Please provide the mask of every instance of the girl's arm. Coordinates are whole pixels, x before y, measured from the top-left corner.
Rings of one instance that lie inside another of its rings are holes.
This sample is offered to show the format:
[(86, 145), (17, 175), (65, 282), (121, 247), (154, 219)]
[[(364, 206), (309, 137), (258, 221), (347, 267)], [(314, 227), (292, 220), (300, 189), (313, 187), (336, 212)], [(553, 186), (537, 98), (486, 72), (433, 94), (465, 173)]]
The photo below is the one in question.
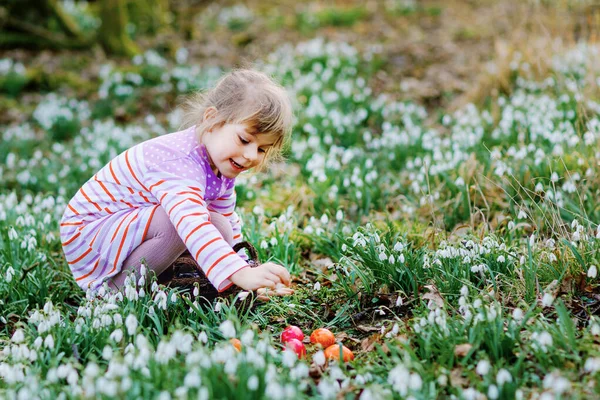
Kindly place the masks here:
[[(235, 210), (236, 200), (236, 194), (234, 185), (230, 185), (232, 186), (218, 199), (212, 202), (211, 203), (211, 208), (225, 217), (229, 222), (232, 228), (233, 234), (233, 245), (243, 240), (241, 225), (241, 219)], [(248, 259), (246, 255), (241, 256), (246, 260)]]
[(181, 158), (154, 165), (143, 176), (143, 184), (160, 203), (169, 217), (186, 246), (212, 284), (221, 292), (233, 284), (229, 278), (234, 273), (248, 266), (247, 262), (232, 250), (231, 246), (224, 240), (219, 232), (209, 220), (209, 214), (204, 198), (205, 183), (202, 181), (204, 174), (195, 162), (186, 158)]

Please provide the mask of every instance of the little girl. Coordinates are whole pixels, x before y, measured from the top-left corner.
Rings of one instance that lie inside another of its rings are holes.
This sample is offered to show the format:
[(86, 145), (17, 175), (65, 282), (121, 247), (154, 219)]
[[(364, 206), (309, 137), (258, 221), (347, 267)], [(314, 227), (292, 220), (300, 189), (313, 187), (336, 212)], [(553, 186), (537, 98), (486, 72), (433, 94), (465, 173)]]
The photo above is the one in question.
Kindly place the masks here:
[(290, 275), (284, 267), (273, 263), (266, 263), (254, 268), (248, 268), (247, 257), (234, 252), (231, 246), (242, 240), (240, 220), (234, 209), (236, 200), (234, 187), (235, 179), (241, 172), (262, 166), (278, 155), (291, 130), (292, 114), (290, 102), (285, 90), (262, 73), (250, 70), (236, 70), (223, 77), (212, 90), (189, 101), (184, 124), (188, 129), (155, 138), (137, 145), (116, 157), (85, 183), (69, 203), (60, 223), (60, 232), (64, 253), (76, 281), (82, 289), (96, 289), (106, 281), (113, 290), (122, 287), (128, 271), (132, 266), (139, 276), (142, 258), (158, 276), (187, 248), (212, 284), (221, 292), (234, 284), (246, 290), (256, 290), (260, 288), (278, 288), (289, 285)]

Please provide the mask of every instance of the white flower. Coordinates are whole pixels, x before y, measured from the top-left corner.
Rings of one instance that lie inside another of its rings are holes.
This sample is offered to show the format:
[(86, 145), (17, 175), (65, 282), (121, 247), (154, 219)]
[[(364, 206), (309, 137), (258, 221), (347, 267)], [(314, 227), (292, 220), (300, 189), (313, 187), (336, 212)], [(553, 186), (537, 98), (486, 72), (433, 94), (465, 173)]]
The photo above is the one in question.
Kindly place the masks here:
[(12, 337), (11, 336), (11, 341), (15, 343), (22, 343), (25, 339), (24, 333), (22, 329), (17, 329), (14, 333)]
[(321, 289), (321, 285), (318, 281), (314, 284), (313, 288), (315, 291), (319, 291)]
[(259, 384), (259, 380), (257, 376), (256, 375), (252, 375), (248, 380), (247, 382), (247, 386), (249, 390), (254, 391), (258, 388)]
[(45, 339), (44, 342), (44, 346), (49, 349), (53, 349), (55, 344), (54, 341), (53, 337), (50, 333)]
[(503, 255), (501, 255), (497, 257), (497, 262), (502, 263), (506, 262), (505, 261), (505, 256)]
[(501, 386), (508, 382), (512, 382), (512, 377), (509, 371), (503, 368), (498, 371), (496, 378), (497, 383)]
[(596, 278), (597, 276), (597, 269), (596, 265), (591, 265), (587, 272), (587, 276), (590, 278)]
[(499, 391), (497, 386), (493, 384), (491, 384), (488, 388), (488, 398), (492, 400), (494, 400), (498, 398), (499, 396)]
[(15, 272), (12, 266), (11, 266), (7, 269), (6, 276), (6, 282), (9, 283), (11, 282), (13, 277), (15, 274)]
[(520, 322), (522, 321), (524, 317), (524, 311), (517, 307), (513, 311), (512, 316), (515, 321)]
[(342, 210), (338, 210), (336, 213), (335, 217), (337, 221), (342, 221), (344, 217), (343, 211)]
[(194, 297), (198, 297), (199, 295), (199, 287), (197, 286), (195, 286), (193, 290), (193, 295)]
[(110, 334), (109, 338), (117, 343), (121, 341), (123, 337), (123, 333), (121, 329), (119, 328), (115, 330)]
[(230, 320), (225, 320), (220, 324), (219, 329), (225, 338), (234, 338), (236, 334), (236, 330), (234, 325), (232, 321)]
[(208, 337), (206, 333), (207, 332), (202, 331), (198, 336), (198, 339), (201, 343), (206, 344), (208, 341)]
[(324, 352), (321, 349), (314, 354), (313, 359), (316, 365), (321, 366), (325, 364), (326, 360)]
[(600, 357), (592, 357), (587, 359), (584, 365), (584, 370), (587, 372), (594, 373), (600, 371)]
[(527, 217), (527, 215), (525, 211), (521, 209), (518, 214), (518, 219), (526, 219)]
[(482, 376), (486, 376), (489, 372), (491, 368), (491, 365), (489, 361), (485, 359), (481, 359), (478, 363), (476, 367), (476, 373)]
[(551, 306), (554, 300), (554, 296), (550, 293), (544, 293), (541, 302), (544, 307), (548, 307)]
[(136, 316), (132, 314), (130, 314), (126, 317), (125, 324), (125, 325), (127, 329), (127, 333), (131, 336), (135, 334), (138, 324), (138, 322)]

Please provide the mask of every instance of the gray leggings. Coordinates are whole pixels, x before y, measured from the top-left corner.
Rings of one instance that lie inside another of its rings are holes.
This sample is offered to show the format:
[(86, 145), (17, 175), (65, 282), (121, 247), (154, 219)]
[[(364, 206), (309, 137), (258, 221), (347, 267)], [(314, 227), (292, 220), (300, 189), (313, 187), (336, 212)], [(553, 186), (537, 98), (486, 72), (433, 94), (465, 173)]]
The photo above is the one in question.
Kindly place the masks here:
[[(114, 289), (118, 289), (122, 286), (132, 266), (136, 273), (136, 277), (140, 277), (140, 260), (145, 259), (149, 269), (155, 272), (157, 276), (169, 267), (186, 249), (184, 244), (163, 208), (158, 206), (153, 216), (144, 242), (139, 245), (124, 261), (122, 271), (107, 281), (109, 286)], [(210, 221), (219, 231), (225, 240), (231, 245), (233, 245), (233, 233), (232, 228), (228, 220), (219, 213), (210, 212)]]

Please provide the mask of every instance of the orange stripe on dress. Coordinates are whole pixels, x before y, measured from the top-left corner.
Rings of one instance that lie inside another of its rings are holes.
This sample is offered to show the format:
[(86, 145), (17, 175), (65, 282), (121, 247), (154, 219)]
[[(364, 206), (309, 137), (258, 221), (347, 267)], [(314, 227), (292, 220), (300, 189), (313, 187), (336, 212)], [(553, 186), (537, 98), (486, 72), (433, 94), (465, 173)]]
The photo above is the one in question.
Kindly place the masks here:
[(224, 259), (232, 255), (234, 255), (237, 253), (231, 252), (222, 256), (213, 263), (208, 269), (206, 273), (207, 278), (208, 276), (214, 267)]
[(213, 239), (204, 244), (198, 251), (196, 254), (196, 259), (197, 259), (202, 251), (208, 246), (212, 243), (220, 239), (220, 237), (217, 237)]
[(109, 169), (113, 178), (117, 184), (122, 185), (116, 176), (112, 167), (112, 162), (113, 161), (109, 162)]
[(159, 206), (158, 205), (152, 208), (154, 209), (151, 212), (145, 227), (142, 238), (142, 242), (144, 242), (148, 231), (154, 214)]
[(229, 212), (231, 213), (226, 213), (222, 214), (224, 217), (228, 217), (234, 214), (232, 213), (234, 212)]
[(208, 225), (211, 223), (207, 221), (199, 225), (190, 232), (189, 233), (184, 240), (184, 242), (188, 242), (187, 241), (191, 235), (203, 227)]
[(143, 198), (146, 203), (150, 203), (150, 200), (144, 195), (142, 191), (138, 191), (138, 194)]
[(79, 215), (81, 214), (75, 210), (71, 205), (72, 204), (68, 204), (68, 207), (74, 214)]
[(202, 189), (198, 187), (195, 187), (189, 186), (187, 187), (195, 191), (199, 191), (202, 192)]
[(162, 203), (163, 199), (166, 197), (168, 193), (166, 191), (161, 197), (159, 200), (160, 203)]
[(113, 268), (109, 273), (109, 275), (113, 273), (116, 268), (117, 264), (116, 264), (122, 250), (125, 240), (126, 239), (128, 230), (132, 223), (137, 219), (138, 215), (135, 215), (133, 219), (129, 222), (126, 228), (117, 253), (114, 259), (113, 266), (114, 264)]
[(151, 192), (153, 188), (161, 185), (162, 184), (166, 182), (166, 180), (161, 180), (156, 183), (152, 185), (148, 188), (149, 189), (147, 190)]
[(121, 221), (117, 227), (117, 228), (114, 233), (110, 241), (112, 243), (114, 240), (121, 226), (124, 222), (126, 220), (127, 216), (125, 216)]
[(177, 230), (179, 226), (183, 221), (184, 219), (190, 216), (196, 216), (207, 215), (207, 213), (197, 212), (199, 213), (193, 213), (184, 215), (179, 221), (176, 226), (176, 228)]
[(137, 177), (130, 164), (128, 158), (128, 154), (130, 150), (127, 150), (125, 153), (125, 160), (128, 168), (130, 172), (133, 177), (138, 183), (145, 191), (149, 191), (148, 190)]
[(223, 289), (219, 290), (219, 292), (222, 292), (226, 290), (232, 286), (233, 284), (233, 282), (231, 282), (231, 283), (224, 287)]
[(198, 200), (190, 198), (184, 198), (184, 199), (180, 201), (171, 207), (167, 212), (168, 215), (171, 215), (172, 211), (179, 205), (185, 202), (185, 201), (189, 201), (197, 204), (204, 205), (204, 202), (202, 202)]
[(92, 201), (82, 188), (81, 187), (80, 191), (87, 201), (92, 204), (96, 207), (98, 211), (101, 211), (102, 209), (98, 204)]
[(233, 238), (234, 240), (240, 238), (241, 236), (241, 234), (240, 234), (233, 236)]
[(197, 196), (203, 201), (204, 199), (199, 193), (192, 191), (183, 191), (178, 193), (177, 194), (177, 195), (190, 194)]
[(87, 274), (77, 278), (76, 279), (77, 282), (82, 280), (93, 274), (99, 264), (100, 260), (101, 259), (98, 259), (95, 264), (92, 270), (88, 273)]
[(80, 221), (78, 222), (70, 222), (60, 223), (60, 226), (76, 226), (81, 225), (84, 223)]
[(109, 209), (106, 207), (104, 209), (107, 213), (112, 214), (114, 213)]
[(100, 230), (99, 228), (91, 242), (90, 243), (90, 247), (92, 247), (97, 237), (100, 232)]
[(63, 247), (66, 246), (71, 243), (78, 237), (81, 235), (81, 232), (77, 232), (76, 235), (75, 235), (70, 239), (63, 243), (62, 244)]
[(120, 202), (121, 202), (127, 205), (131, 208), (135, 208), (132, 204), (121, 199)]
[(96, 179), (96, 181), (100, 186), (108, 195), (113, 202), (116, 202), (116, 200), (112, 194), (108, 190), (102, 182)]
[(69, 262), (67, 263), (70, 265), (74, 264), (80, 261), (91, 252), (92, 248), (91, 247), (76, 259)]

